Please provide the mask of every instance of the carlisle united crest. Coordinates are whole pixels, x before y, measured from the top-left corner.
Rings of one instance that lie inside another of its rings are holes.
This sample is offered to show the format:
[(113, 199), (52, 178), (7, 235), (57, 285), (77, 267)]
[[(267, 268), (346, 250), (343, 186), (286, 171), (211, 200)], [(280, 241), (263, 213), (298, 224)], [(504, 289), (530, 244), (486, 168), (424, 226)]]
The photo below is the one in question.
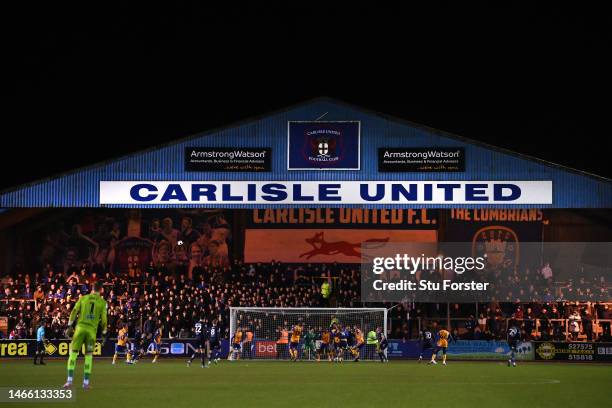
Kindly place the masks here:
[(328, 136), (312, 137), (307, 135), (307, 141), (310, 142), (311, 154), (307, 156), (307, 160), (314, 162), (332, 163), (339, 160), (340, 156), (336, 152), (336, 148), (338, 141), (338, 136)]
[(330, 140), (328, 137), (322, 137), (318, 139), (313, 144), (314, 149), (313, 150), (315, 154), (321, 157), (330, 157), (335, 151), (335, 140), (333, 139)]
[(289, 122), (289, 130), (288, 169), (293, 170), (308, 170), (313, 169), (326, 170), (359, 170), (359, 150), (360, 126), (359, 122)]
[(494, 269), (512, 269), (519, 264), (520, 250), (518, 237), (512, 229), (504, 226), (486, 226), (475, 233), (472, 243), (472, 252), (473, 256), (482, 257), (486, 257), (488, 266)]

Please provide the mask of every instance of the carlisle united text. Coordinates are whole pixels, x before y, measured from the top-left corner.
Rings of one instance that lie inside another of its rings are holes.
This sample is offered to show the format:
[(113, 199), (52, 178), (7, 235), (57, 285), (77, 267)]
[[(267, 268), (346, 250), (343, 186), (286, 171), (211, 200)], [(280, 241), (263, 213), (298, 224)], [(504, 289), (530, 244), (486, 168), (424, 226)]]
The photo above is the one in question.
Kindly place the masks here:
[(310, 183), (288, 182), (197, 182), (134, 182), (129, 188), (129, 196), (136, 202), (149, 202), (154, 201), (170, 203), (207, 202), (217, 203), (221, 202), (286, 203), (386, 203), (468, 202), (477, 203), (510, 202), (517, 201), (522, 195), (521, 187), (516, 184), (500, 182), (402, 182), (398, 183), (370, 182), (348, 182), (324, 182)]

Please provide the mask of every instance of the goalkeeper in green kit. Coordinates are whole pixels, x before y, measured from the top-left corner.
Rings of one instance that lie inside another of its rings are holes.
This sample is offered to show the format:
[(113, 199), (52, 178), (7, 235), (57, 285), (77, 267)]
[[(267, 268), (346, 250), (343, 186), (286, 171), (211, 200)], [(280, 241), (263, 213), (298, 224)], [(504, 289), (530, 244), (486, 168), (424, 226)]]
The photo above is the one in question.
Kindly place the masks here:
[(315, 356), (316, 351), (315, 344), (315, 340), (316, 336), (314, 331), (315, 330), (311, 328), (308, 332), (305, 333), (304, 338), (304, 354), (308, 355), (308, 360)]
[[(95, 282), (92, 290), (90, 294), (82, 296), (76, 303), (70, 315), (66, 336), (72, 339), (70, 346), (70, 352), (67, 366), (68, 374), (64, 388), (68, 388), (72, 386), (74, 372), (78, 355), (84, 343), (85, 346), (85, 357), (83, 387), (85, 389), (89, 389), (89, 382), (92, 369), (93, 359), (93, 352), (96, 339), (97, 327), (101, 326), (104, 342), (106, 338), (107, 324), (107, 303), (100, 295), (102, 288), (102, 282)], [(76, 319), (76, 329), (72, 328)]]

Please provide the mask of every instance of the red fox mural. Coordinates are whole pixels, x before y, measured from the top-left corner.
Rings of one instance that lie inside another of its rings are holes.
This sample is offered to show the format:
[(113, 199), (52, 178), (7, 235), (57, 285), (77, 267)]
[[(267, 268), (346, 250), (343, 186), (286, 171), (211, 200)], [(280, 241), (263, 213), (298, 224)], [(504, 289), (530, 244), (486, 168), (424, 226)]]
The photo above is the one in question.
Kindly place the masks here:
[[(305, 241), (312, 246), (313, 249), (307, 252), (300, 254), (299, 257), (309, 259), (318, 255), (333, 255), (340, 254), (353, 257), (361, 257), (361, 252), (358, 250), (362, 243), (362, 242), (350, 243), (346, 241), (327, 242), (324, 238), (324, 232), (319, 232), (310, 238), (306, 238)], [(388, 242), (390, 238), (383, 238), (379, 239), (369, 239), (363, 242), (364, 243), (378, 243), (383, 244)]]

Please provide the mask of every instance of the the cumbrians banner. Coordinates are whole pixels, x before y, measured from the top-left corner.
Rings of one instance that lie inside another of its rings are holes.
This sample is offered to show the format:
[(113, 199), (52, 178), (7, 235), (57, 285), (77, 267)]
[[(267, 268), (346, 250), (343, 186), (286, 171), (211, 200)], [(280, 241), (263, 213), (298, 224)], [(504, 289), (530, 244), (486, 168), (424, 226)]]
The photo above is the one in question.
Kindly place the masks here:
[(246, 262), (268, 262), (272, 259), (279, 261), (296, 263), (309, 262), (322, 262), (359, 263), (361, 259), (361, 246), (365, 243), (376, 246), (392, 242), (437, 242), (438, 212), (434, 210), (418, 209), (379, 210), (369, 209), (332, 208), (301, 209), (256, 209), (251, 211), (247, 221), (244, 256)]
[(529, 242), (534, 243), (542, 241), (542, 236), (544, 217), (542, 209), (451, 209), (447, 214), (446, 226), (442, 239), (446, 242), (472, 242), (473, 255), (487, 255), (489, 264), (497, 262), (507, 268), (520, 263), (539, 266), (540, 252), (532, 251), (520, 253), (518, 244)]

